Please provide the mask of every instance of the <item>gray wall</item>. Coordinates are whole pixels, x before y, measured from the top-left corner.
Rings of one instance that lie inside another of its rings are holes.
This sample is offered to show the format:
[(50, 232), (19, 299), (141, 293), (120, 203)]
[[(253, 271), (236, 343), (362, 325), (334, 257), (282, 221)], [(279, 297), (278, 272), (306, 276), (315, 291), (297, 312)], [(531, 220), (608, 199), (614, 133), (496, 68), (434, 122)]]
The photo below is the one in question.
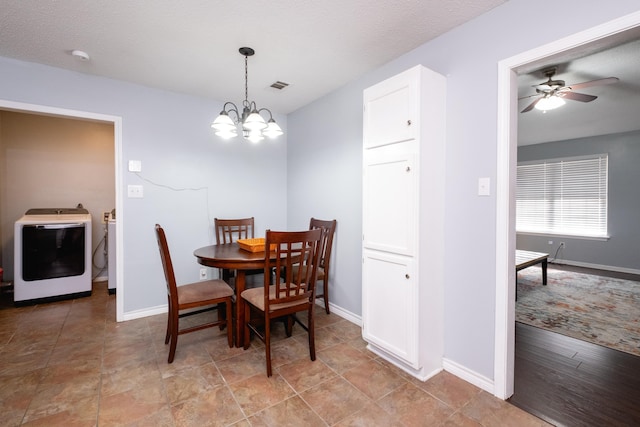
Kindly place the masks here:
[[(210, 242), (210, 222), (213, 216), (256, 214), (258, 228), (307, 228), (310, 215), (338, 220), (332, 303), (356, 314), (361, 314), (361, 193), (362, 89), (420, 63), (448, 77), (447, 118), (445, 260), (445, 356), (464, 369), (492, 380), (494, 367), (496, 214), (495, 199), (497, 112), (497, 62), (501, 60), (639, 9), (637, 0), (611, 0), (604, 6), (592, 0), (588, 8), (582, 0), (511, 1), (367, 74), (285, 118), (275, 117), (285, 130), (286, 142), (256, 146), (218, 141), (212, 134), (208, 123), (221, 108), (221, 102), (176, 94), (7, 59), (0, 59), (0, 98), (115, 115), (123, 117), (123, 160), (135, 159), (143, 161), (143, 176), (178, 187), (207, 187), (208, 192), (173, 192), (145, 184), (145, 199), (125, 199), (121, 218), (124, 223), (125, 312), (139, 310), (164, 303), (161, 273), (152, 227), (158, 221), (167, 227), (180, 279), (197, 279), (197, 266), (191, 254), (194, 248)], [(492, 197), (477, 197), (477, 177), (491, 177)], [(571, 19), (550, 19), (541, 24), (540, 13), (547, 9), (571, 12)], [(133, 174), (122, 171), (123, 186), (143, 183)]]
[[(617, 134), (524, 146), (518, 148), (518, 161), (537, 160), (605, 153), (609, 153), (608, 176), (608, 233), (611, 239), (604, 241), (553, 236), (517, 235), (517, 248), (549, 253), (554, 257), (560, 240), (565, 241), (566, 247), (558, 252), (558, 260), (626, 269), (640, 270), (640, 253), (637, 246), (640, 241), (640, 165), (640, 131)], [(553, 245), (548, 244), (549, 240), (555, 241)]]
[[(153, 228), (155, 223), (163, 225), (167, 234), (178, 282), (197, 281), (199, 267), (193, 255), (194, 249), (214, 242), (212, 222), (214, 217), (255, 216), (257, 233), (264, 232), (265, 228), (287, 229), (286, 209), (286, 117), (274, 117), (285, 131), (285, 136), (276, 143), (250, 144), (240, 140), (224, 141), (214, 135), (210, 124), (222, 107), (222, 102), (163, 91), (128, 83), (0, 57), (0, 99), (122, 117), (122, 188), (118, 189), (125, 194), (123, 206), (118, 206), (117, 218), (123, 228), (123, 275), (125, 316), (167, 304), (165, 285)], [(144, 199), (126, 199), (126, 189), (128, 184), (143, 184)], [(154, 185), (127, 171), (128, 160), (142, 160), (141, 176), (159, 185)]]
[[(450, 361), (492, 381), (494, 371), (496, 272), (496, 202), (495, 198), (497, 117), (497, 63), (502, 60), (638, 10), (638, 0), (614, 0), (601, 7), (600, 3), (575, 0), (549, 1), (511, 0), (482, 16), (443, 35), (359, 78), (331, 94), (289, 115), (289, 147), (288, 160), (289, 182), (289, 223), (302, 224), (311, 212), (311, 206), (320, 208), (338, 220), (337, 258), (334, 267), (335, 280), (331, 288), (332, 302), (361, 316), (361, 248), (362, 90), (419, 63), (447, 77), (446, 219), (445, 230), (445, 357)], [(310, 167), (321, 178), (312, 184), (313, 197), (309, 198), (294, 182), (302, 180), (314, 156), (325, 164)], [(546, 9), (571, 11), (572, 19), (546, 19), (541, 32), (540, 11)], [(478, 177), (491, 177), (491, 197), (477, 197)], [(422, 190), (427, 198), (430, 191), (426, 188)]]

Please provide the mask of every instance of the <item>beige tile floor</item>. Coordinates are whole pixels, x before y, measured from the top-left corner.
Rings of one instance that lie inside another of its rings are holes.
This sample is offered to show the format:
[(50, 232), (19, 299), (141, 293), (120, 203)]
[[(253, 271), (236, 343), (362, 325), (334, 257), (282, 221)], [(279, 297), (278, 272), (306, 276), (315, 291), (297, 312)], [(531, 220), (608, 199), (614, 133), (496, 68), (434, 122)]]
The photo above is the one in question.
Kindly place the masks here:
[(0, 311), (0, 426), (59, 426), (269, 426), (543, 426), (544, 422), (446, 372), (442, 372), (426, 382), (414, 379), (367, 351), (358, 327), (334, 314), (327, 315), (320, 309), (316, 311), (317, 361), (309, 361), (306, 334), (297, 326), (293, 337), (286, 339), (282, 325), (277, 325), (273, 345), (274, 376), (266, 378), (264, 347), (255, 343), (247, 350), (228, 348), (224, 333), (215, 328), (180, 336), (174, 364), (167, 364), (168, 347), (164, 345), (166, 314), (120, 323), (115, 323), (115, 296), (108, 294), (104, 282), (94, 285), (93, 296), (69, 301), (15, 308), (7, 304)]

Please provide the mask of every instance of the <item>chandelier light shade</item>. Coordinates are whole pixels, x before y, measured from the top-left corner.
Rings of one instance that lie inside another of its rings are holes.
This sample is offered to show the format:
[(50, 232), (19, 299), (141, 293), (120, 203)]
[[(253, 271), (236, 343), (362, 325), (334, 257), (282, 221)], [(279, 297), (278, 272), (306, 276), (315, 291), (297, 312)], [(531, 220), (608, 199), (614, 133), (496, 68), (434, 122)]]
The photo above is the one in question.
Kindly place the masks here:
[[(266, 108), (262, 108), (258, 109), (256, 103), (248, 100), (248, 57), (254, 55), (255, 51), (251, 48), (247, 47), (243, 47), (238, 50), (245, 58), (245, 99), (242, 103), (242, 107), (241, 111), (234, 103), (230, 102), (225, 103), (222, 110), (211, 126), (215, 130), (215, 134), (225, 139), (227, 139), (238, 136), (238, 132), (241, 132), (244, 138), (252, 142), (256, 143), (264, 139), (265, 137), (273, 139), (283, 134), (283, 131), (273, 118), (270, 110)], [(268, 118), (266, 121), (263, 114), (268, 112)]]

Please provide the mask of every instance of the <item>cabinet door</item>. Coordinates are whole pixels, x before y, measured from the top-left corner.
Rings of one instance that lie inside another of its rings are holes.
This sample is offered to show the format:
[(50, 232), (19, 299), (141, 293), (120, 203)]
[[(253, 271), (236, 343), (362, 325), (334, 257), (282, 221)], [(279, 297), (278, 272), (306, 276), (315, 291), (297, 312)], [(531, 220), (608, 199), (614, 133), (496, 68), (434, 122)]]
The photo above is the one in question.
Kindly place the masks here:
[(398, 150), (389, 150), (384, 148), (367, 150), (364, 160), (363, 193), (363, 247), (406, 255), (415, 255), (416, 225), (416, 185), (415, 154)]
[(367, 341), (390, 353), (414, 367), (419, 370), (417, 352), (417, 277), (415, 277), (413, 258), (374, 251), (365, 250), (363, 261), (363, 338)]
[(418, 107), (418, 69), (413, 69), (395, 76), (365, 90), (364, 95), (364, 148), (370, 148), (415, 139), (418, 131), (417, 123)]

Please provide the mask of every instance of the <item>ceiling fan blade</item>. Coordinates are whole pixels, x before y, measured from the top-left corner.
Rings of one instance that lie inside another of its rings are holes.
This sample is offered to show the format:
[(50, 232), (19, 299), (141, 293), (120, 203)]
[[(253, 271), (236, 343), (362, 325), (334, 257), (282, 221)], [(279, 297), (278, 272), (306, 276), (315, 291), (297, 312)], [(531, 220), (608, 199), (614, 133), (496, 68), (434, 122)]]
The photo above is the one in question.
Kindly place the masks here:
[(567, 92), (562, 92), (557, 95), (560, 96), (560, 97), (577, 101), (584, 102), (590, 102), (596, 99), (598, 97), (596, 96), (590, 95), (569, 91), (565, 91)]
[(603, 78), (575, 84), (567, 86), (573, 90), (592, 86), (612, 84), (617, 82), (620, 80), (616, 77), (610, 77), (606, 78)]
[(535, 100), (531, 103), (524, 109), (520, 112), (523, 113), (524, 113), (532, 110), (535, 106), (543, 97), (539, 97), (539, 98)]
[(532, 98), (532, 97), (541, 96), (538, 94), (533, 94), (531, 95), (525, 96), (518, 98), (518, 101), (525, 99)]

